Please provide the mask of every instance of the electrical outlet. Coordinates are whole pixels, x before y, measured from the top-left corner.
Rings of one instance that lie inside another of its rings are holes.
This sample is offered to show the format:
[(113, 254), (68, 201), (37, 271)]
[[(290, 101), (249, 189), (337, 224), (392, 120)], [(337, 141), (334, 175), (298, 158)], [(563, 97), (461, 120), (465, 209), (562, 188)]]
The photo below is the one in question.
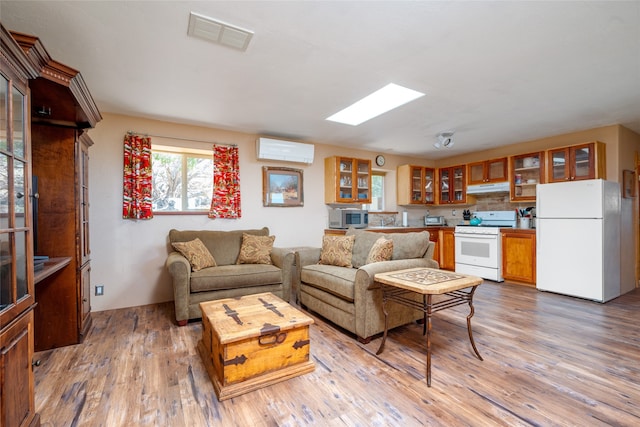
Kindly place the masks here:
[(453, 210), (452, 211), (452, 216), (456, 216), (457, 211), (455, 209)]
[(104, 286), (102, 285), (98, 285), (96, 286), (95, 287), (95, 296), (100, 296), (104, 295)]

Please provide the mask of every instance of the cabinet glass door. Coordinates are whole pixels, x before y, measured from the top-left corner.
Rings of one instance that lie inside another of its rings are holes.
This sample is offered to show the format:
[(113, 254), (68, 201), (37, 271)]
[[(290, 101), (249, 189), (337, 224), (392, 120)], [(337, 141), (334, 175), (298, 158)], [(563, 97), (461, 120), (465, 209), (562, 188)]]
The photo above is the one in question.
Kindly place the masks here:
[(451, 201), (450, 194), (450, 169), (440, 169), (440, 201), (443, 203)]
[(587, 179), (592, 176), (593, 162), (593, 154), (591, 146), (581, 146), (576, 148), (573, 153), (574, 156), (573, 165), (575, 173), (573, 174), (572, 179)]
[(421, 203), (422, 199), (422, 168), (416, 167), (411, 167), (411, 203)]
[(340, 159), (339, 162), (340, 173), (339, 184), (339, 198), (343, 200), (349, 200), (353, 199), (353, 163), (351, 159)]
[(370, 203), (370, 185), (371, 181), (370, 172), (370, 162), (366, 160), (355, 159), (356, 167), (356, 173), (354, 179), (356, 180), (357, 190), (356, 198), (358, 203)]
[(568, 150), (557, 150), (551, 152), (551, 165), (552, 181), (562, 181), (568, 178)]
[(464, 190), (465, 192), (464, 181), (465, 177), (464, 172), (464, 168), (465, 167), (462, 166), (453, 168), (453, 179), (454, 201), (458, 202), (462, 202), (464, 198)]
[(425, 203), (434, 203), (435, 201), (434, 193), (435, 181), (435, 173), (434, 169), (428, 168), (424, 168), (424, 199)]

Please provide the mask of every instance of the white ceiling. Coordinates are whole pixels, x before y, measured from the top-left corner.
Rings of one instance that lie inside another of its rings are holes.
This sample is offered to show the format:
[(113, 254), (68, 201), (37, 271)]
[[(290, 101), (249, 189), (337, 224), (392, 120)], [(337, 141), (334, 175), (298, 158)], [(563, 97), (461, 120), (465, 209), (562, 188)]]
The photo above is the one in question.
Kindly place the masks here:
[[(242, 131), (311, 142), (351, 146), (373, 151), (438, 158), (579, 130), (619, 123), (640, 133), (640, 1), (564, 2), (307, 1), (303, 2), (279, 1), (0, 1), (0, 19), (5, 28), (38, 36), (53, 58), (80, 71), (101, 111)], [(428, 94), (424, 97), (356, 127), (325, 121), (326, 117), (391, 82)], [(246, 53), (186, 36), (191, 11), (255, 32)], [(438, 132), (455, 130), (453, 150), (436, 150), (433, 146)]]

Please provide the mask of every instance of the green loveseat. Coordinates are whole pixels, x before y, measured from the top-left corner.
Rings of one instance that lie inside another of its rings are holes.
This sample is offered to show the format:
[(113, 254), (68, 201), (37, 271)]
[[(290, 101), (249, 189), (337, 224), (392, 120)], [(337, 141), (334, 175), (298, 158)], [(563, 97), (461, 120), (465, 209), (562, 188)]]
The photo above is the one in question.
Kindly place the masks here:
[[(298, 300), (303, 308), (310, 310), (352, 333), (362, 342), (367, 342), (375, 335), (384, 331), (384, 315), (382, 309), (382, 292), (378, 283), (374, 283), (374, 274), (417, 267), (439, 268), (438, 264), (433, 258), (435, 243), (429, 241), (429, 235), (427, 231), (411, 233), (380, 233), (363, 230), (348, 229), (345, 236), (355, 235), (352, 253), (352, 268), (320, 264), (321, 248), (312, 248), (296, 251), (296, 273), (295, 282)], [(416, 310), (389, 302), (389, 329), (424, 318), (423, 314)], [(383, 236), (394, 240), (392, 260), (365, 264), (369, 252), (376, 240)]]
[[(270, 292), (288, 302), (291, 294), (291, 290), (294, 253), (288, 249), (274, 247), (271, 251), (271, 264), (237, 264), (243, 240), (243, 233), (259, 236), (269, 236), (269, 229), (265, 227), (261, 229), (224, 231), (204, 230), (195, 230), (181, 231), (173, 229), (169, 231), (169, 242), (170, 252), (166, 261), (166, 266), (173, 279), (175, 314), (177, 323), (182, 326), (186, 325), (189, 319), (197, 319), (202, 317), (199, 302)], [(171, 243), (192, 241), (199, 237), (214, 258), (217, 266), (204, 268), (198, 271), (193, 271), (189, 262), (182, 254), (173, 250)]]

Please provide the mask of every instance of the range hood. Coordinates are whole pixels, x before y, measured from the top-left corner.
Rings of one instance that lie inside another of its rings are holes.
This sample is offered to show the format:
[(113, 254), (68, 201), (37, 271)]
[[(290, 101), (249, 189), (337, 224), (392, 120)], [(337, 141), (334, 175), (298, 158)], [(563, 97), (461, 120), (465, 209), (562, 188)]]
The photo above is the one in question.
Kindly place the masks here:
[(479, 194), (502, 193), (508, 193), (510, 190), (510, 185), (508, 181), (503, 182), (473, 185), (467, 186), (466, 194)]

